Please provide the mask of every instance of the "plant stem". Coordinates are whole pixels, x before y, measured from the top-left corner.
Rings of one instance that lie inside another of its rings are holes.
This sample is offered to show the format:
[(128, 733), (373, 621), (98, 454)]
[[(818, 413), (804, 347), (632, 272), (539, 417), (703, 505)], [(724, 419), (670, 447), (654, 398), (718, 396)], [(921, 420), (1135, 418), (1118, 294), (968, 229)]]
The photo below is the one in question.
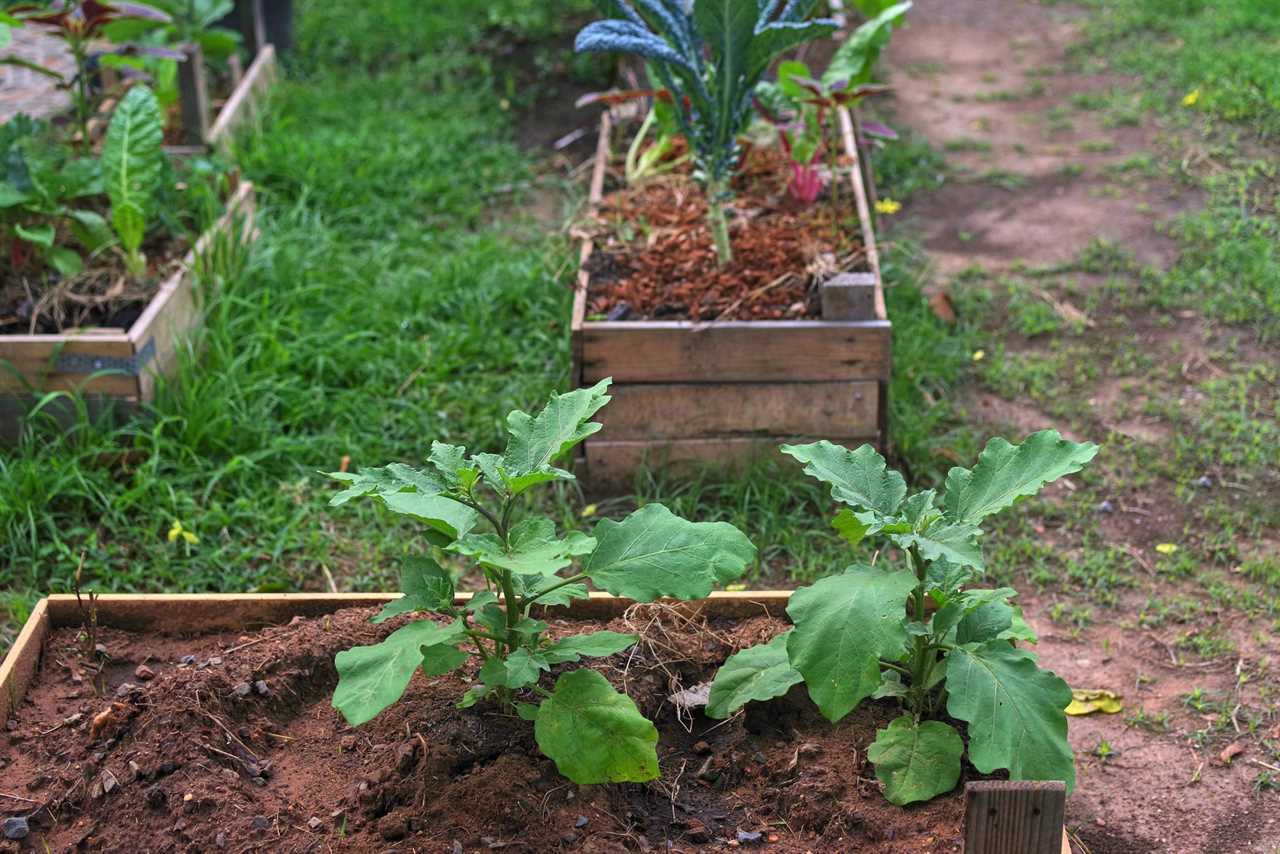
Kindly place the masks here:
[(715, 246), (719, 267), (727, 266), (732, 260), (732, 250), (729, 238), (728, 225), (725, 209), (725, 202), (729, 194), (726, 182), (722, 180), (716, 180), (708, 184), (707, 192), (708, 210), (708, 220)]
[[(927, 685), (936, 655), (931, 648), (930, 639), (926, 636), (917, 635), (914, 640), (911, 669), (912, 683), (909, 694), (909, 704), (913, 715), (918, 721), (925, 710), (927, 698)], [(925, 592), (926, 574), (926, 567), (916, 548), (912, 547), (908, 552), (909, 560), (917, 578), (917, 583), (914, 593), (914, 622), (924, 623), (926, 614)]]

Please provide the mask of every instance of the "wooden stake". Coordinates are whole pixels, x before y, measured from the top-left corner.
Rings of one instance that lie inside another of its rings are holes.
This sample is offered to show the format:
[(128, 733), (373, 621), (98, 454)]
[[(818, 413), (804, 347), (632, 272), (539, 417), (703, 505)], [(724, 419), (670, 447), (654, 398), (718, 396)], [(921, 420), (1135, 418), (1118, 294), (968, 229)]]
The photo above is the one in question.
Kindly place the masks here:
[(966, 808), (965, 853), (972, 854), (1069, 854), (1064, 829), (1066, 790), (1063, 782), (1009, 781), (970, 782), (966, 786)]
[(236, 4), (240, 14), (240, 30), (250, 57), (255, 57), (267, 42), (263, 0), (237, 0)]
[(202, 49), (198, 43), (192, 43), (182, 48), (186, 59), (178, 64), (178, 79), (183, 131), (183, 143), (187, 145), (199, 146), (205, 143), (210, 124), (210, 109), (207, 83)]

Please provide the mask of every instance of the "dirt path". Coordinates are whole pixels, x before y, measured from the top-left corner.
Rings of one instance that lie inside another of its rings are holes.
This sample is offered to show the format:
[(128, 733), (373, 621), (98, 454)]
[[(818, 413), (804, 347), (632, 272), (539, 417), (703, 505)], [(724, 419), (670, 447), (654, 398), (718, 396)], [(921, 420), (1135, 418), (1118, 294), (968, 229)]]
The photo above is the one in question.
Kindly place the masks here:
[[(1200, 206), (1204, 196), (1188, 181), (1175, 181), (1160, 162), (1168, 155), (1171, 133), (1139, 108), (1123, 80), (1070, 53), (1086, 11), (1018, 0), (916, 0), (908, 27), (895, 34), (887, 61), (894, 89), (893, 119), (945, 152), (951, 169), (939, 191), (919, 194), (902, 211), (911, 231), (920, 234), (934, 264), (935, 287), (984, 289), (993, 296), (978, 321), (986, 340), (1008, 354), (1006, 366), (968, 394), (968, 415), (979, 432), (1014, 434), (1050, 426), (1105, 445), (1087, 494), (1052, 493), (1049, 510), (1032, 519), (1029, 531), (1001, 532), (999, 544), (1013, 550), (1044, 663), (1078, 688), (1107, 688), (1125, 696), (1123, 714), (1072, 719), (1071, 740), (1079, 756), (1080, 779), (1067, 820), (1092, 852), (1280, 851), (1280, 803), (1267, 767), (1280, 765), (1275, 676), (1267, 667), (1278, 651), (1273, 617), (1243, 604), (1252, 587), (1236, 586), (1243, 560), (1276, 543), (1264, 533), (1241, 530), (1211, 566), (1203, 549), (1192, 558), (1186, 544), (1232, 540), (1228, 519), (1258, 518), (1250, 503), (1277, 497), (1276, 469), (1237, 484), (1240, 494), (1196, 492), (1190, 484), (1214, 484), (1219, 475), (1190, 468), (1229, 456), (1225, 433), (1186, 436), (1211, 420), (1215, 384), (1242, 377), (1241, 411), (1265, 417), (1275, 401), (1248, 372), (1276, 357), (1195, 313), (1160, 311), (1123, 292), (1137, 292), (1137, 280), (1078, 261), (1108, 244), (1130, 254), (1128, 275), (1141, 266), (1166, 271), (1178, 259), (1179, 245), (1157, 229), (1182, 211)], [(1018, 329), (1028, 315), (1025, 305), (1049, 313), (1053, 334)], [(1137, 485), (1146, 459), (1179, 460)], [(1088, 324), (1066, 332), (1072, 317)]]
[[(58, 90), (53, 80), (30, 69), (0, 64), (0, 123), (6, 122), (15, 115), (22, 113), (38, 118), (48, 117), (65, 109), (68, 102), (66, 94)], [(20, 58), (66, 75), (72, 74), (74, 68), (70, 55), (60, 40), (39, 31), (36, 26), (14, 29), (12, 41), (2, 54)]]

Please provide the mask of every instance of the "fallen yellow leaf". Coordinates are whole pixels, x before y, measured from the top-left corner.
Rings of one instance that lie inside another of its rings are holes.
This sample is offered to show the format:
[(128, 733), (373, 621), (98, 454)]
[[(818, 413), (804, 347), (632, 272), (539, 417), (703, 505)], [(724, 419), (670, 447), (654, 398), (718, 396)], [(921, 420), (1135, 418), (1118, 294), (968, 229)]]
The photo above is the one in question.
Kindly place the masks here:
[(1082, 716), (1100, 712), (1107, 714), (1114, 714), (1123, 710), (1122, 696), (1108, 690), (1096, 689), (1072, 689), (1072, 700), (1065, 710), (1066, 715)]
[(1160, 543), (1155, 546), (1155, 550), (1162, 555), (1171, 555), (1177, 552), (1179, 548), (1176, 544), (1170, 543)]
[(1193, 107), (1198, 101), (1201, 94), (1201, 90), (1196, 88), (1187, 93), (1182, 100), (1182, 105), (1185, 107)]

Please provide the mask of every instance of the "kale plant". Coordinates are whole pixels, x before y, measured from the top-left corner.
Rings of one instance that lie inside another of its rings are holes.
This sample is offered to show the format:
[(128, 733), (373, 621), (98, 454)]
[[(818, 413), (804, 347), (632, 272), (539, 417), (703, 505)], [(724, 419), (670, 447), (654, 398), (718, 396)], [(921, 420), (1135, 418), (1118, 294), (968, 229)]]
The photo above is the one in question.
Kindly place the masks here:
[(738, 137), (751, 118), (753, 92), (775, 57), (808, 41), (831, 34), (837, 28), (834, 20), (806, 20), (817, 0), (729, 0), (596, 0), (596, 6), (610, 19), (589, 24), (577, 36), (575, 47), (578, 52), (610, 52), (636, 54), (648, 60), (651, 76), (657, 79), (669, 94), (679, 126), (694, 153), (698, 179), (704, 184), (708, 203), (708, 220), (721, 266), (733, 259), (724, 205), (731, 198), (730, 183), (739, 159)]
[[(563, 605), (588, 595), (587, 581), (610, 593), (643, 602), (665, 597), (691, 600), (706, 597), (714, 585), (734, 581), (755, 558), (755, 549), (743, 534), (726, 522), (696, 523), (681, 519), (659, 504), (648, 504), (621, 521), (601, 520), (590, 536), (576, 531), (559, 536), (551, 519), (539, 515), (516, 519), (522, 495), (537, 486), (574, 477), (553, 464), (602, 425), (588, 420), (609, 401), (606, 379), (594, 387), (554, 396), (536, 417), (516, 410), (508, 418), (509, 441), (503, 454), (469, 453), (461, 446), (433, 443), (425, 470), (400, 464), (331, 476), (348, 484), (330, 503), (337, 505), (359, 496), (374, 495), (390, 509), (423, 522), (428, 539), (443, 551), (479, 567), (485, 587), (462, 605), (455, 605), (454, 577), (432, 557), (424, 554), (406, 560), (401, 571), (402, 597), (386, 605), (373, 621), (424, 611), (447, 619), (410, 621), (376, 645), (350, 648), (335, 657), (339, 680), (332, 703), (353, 726), (365, 723), (401, 698), (415, 670), (435, 677), (458, 669), (474, 653), (482, 660), (477, 681), (457, 701), (464, 708), (487, 698), (533, 722), (536, 742), (564, 776), (579, 784), (649, 780), (658, 777), (656, 728), (599, 673), (586, 668), (561, 671), (548, 690), (542, 677), (551, 667), (619, 653), (637, 642), (637, 636), (601, 631), (548, 640), (548, 624), (534, 616), (534, 606)], [(576, 562), (578, 571), (563, 575)]]
[(993, 438), (972, 469), (951, 468), (941, 497), (933, 489), (908, 496), (905, 481), (867, 444), (853, 451), (826, 441), (781, 449), (804, 464), (806, 473), (830, 485), (833, 498), (844, 505), (831, 524), (853, 545), (872, 535), (885, 539), (902, 553), (902, 562), (854, 566), (794, 593), (786, 610), (795, 627), (769, 643), (741, 651), (726, 661), (713, 682), (707, 709), (711, 717), (724, 718), (749, 701), (775, 698), (802, 681), (821, 713), (834, 723), (868, 699), (892, 699), (902, 704), (903, 714), (881, 730), (867, 752), (890, 802), (900, 805), (930, 799), (956, 786), (966, 745), (959, 732), (943, 716), (967, 723), (969, 761), (983, 774), (1006, 768), (1012, 779), (1062, 780), (1071, 788), (1075, 775), (1064, 710), (1073, 697), (1065, 681), (1037, 665), (1037, 656), (1014, 643), (1036, 641), (1012, 600), (1013, 588), (984, 589), (969, 586), (984, 573), (979, 522), (1056, 479), (1078, 471), (1097, 454), (1097, 445), (1072, 443), (1050, 429), (1030, 435), (1020, 446)]

